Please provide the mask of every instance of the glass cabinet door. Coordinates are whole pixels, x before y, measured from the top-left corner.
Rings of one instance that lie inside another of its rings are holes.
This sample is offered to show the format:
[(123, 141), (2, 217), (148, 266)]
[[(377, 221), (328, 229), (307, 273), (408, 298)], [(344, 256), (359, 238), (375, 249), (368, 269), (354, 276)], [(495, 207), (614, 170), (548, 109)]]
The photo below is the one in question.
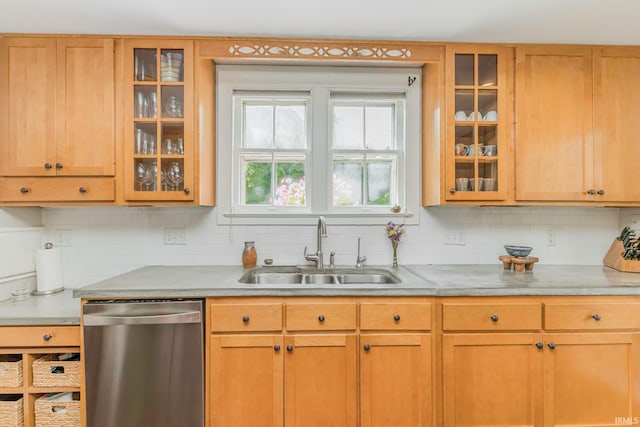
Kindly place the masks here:
[(130, 129), (125, 136), (125, 193), (128, 200), (149, 200), (190, 201), (194, 199), (192, 190), (194, 181), (193, 164), (193, 76), (192, 42), (172, 41), (164, 45), (157, 45), (162, 42), (129, 40), (124, 52), (128, 57), (128, 91), (124, 94), (130, 98), (126, 110), (130, 112), (127, 118), (130, 124), (126, 129)]
[(498, 52), (463, 52), (451, 51), (447, 56), (452, 65), (449, 75), (449, 103), (447, 127), (447, 200), (499, 200), (506, 197), (505, 181), (503, 146), (503, 137), (499, 132), (503, 132), (506, 113), (505, 100), (506, 75), (505, 54)]

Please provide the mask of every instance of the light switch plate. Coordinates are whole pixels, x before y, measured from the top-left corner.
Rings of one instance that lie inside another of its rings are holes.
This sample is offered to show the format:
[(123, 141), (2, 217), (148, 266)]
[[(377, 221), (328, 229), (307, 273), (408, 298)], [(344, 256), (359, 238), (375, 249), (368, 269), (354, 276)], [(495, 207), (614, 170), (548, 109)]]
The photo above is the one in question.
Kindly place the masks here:
[(466, 245), (466, 234), (464, 230), (454, 229), (450, 229), (446, 231), (445, 240), (444, 244), (451, 245)]
[(186, 231), (185, 227), (165, 227), (164, 244), (167, 245), (186, 245)]

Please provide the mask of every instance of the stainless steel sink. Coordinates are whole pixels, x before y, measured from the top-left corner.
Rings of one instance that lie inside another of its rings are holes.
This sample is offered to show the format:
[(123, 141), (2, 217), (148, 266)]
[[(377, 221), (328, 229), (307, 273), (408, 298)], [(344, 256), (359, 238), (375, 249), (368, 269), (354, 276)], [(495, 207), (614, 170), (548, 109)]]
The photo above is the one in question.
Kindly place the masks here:
[(401, 281), (397, 276), (389, 271), (383, 269), (365, 268), (338, 268), (320, 269), (300, 267), (259, 267), (248, 271), (238, 280), (242, 283), (255, 284), (307, 285), (344, 285), (355, 284), (387, 284), (400, 283)]

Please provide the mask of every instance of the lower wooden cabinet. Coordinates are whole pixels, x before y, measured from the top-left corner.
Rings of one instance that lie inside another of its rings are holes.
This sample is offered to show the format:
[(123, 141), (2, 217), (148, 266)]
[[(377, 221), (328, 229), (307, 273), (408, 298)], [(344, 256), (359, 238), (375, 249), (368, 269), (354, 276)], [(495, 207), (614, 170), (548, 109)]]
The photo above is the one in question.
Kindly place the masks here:
[[(66, 362), (58, 362), (58, 355), (69, 353), (80, 353), (80, 331), (78, 326), (30, 326), (10, 327), (0, 327), (0, 398), (1, 408), (0, 425), (28, 427), (53, 426), (78, 427), (82, 426), (81, 409), (82, 402), (80, 393), (81, 389), (82, 370), (80, 361)], [(51, 393), (68, 393), (73, 393), (73, 401), (52, 403), (39, 400)]]
[(360, 427), (392, 426), (405, 426), (424, 427), (432, 425), (432, 380), (431, 335), (422, 333), (390, 333), (386, 334), (361, 334), (360, 342)]

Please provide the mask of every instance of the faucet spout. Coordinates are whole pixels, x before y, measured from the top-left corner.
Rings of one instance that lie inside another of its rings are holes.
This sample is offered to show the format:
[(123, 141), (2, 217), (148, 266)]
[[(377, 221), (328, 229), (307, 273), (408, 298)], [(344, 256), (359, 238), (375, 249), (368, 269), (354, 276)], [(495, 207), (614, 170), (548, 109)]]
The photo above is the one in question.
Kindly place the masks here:
[(324, 216), (320, 216), (318, 220), (317, 229), (317, 248), (316, 253), (312, 254), (307, 254), (307, 249), (305, 246), (304, 258), (309, 261), (314, 261), (316, 264), (316, 268), (323, 268), (324, 264), (323, 263), (322, 240), (323, 237), (327, 237), (326, 225), (326, 221)]

